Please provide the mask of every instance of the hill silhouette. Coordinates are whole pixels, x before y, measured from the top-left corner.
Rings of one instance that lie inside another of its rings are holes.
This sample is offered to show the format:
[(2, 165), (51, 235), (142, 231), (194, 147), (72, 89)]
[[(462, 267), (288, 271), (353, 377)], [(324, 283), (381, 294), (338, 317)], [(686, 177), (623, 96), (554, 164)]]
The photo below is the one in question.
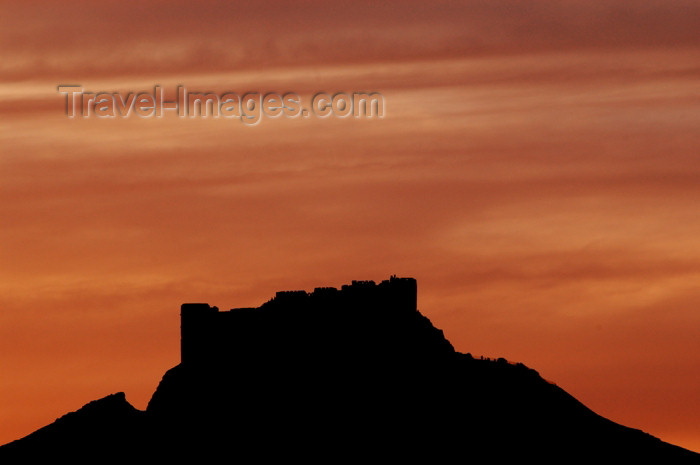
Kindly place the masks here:
[(700, 463), (699, 455), (601, 417), (521, 363), (477, 358), (458, 352), (416, 307), (416, 281), (410, 278), (392, 278), (377, 284), (371, 281), (356, 281), (339, 289), (318, 287), (312, 294), (303, 291), (281, 292), (260, 307), (221, 311), (206, 304), (183, 304), (181, 311), (181, 363), (166, 372), (144, 412), (130, 406), (121, 392), (93, 402), (22, 439), (0, 447), (0, 459), (54, 459), (63, 457), (82, 462), (119, 458), (139, 463), (188, 458), (223, 457), (245, 463), (298, 459), (314, 462), (425, 460), (436, 463), (458, 460), (495, 464), (528, 457), (539, 463), (576, 463), (587, 459), (596, 463)]

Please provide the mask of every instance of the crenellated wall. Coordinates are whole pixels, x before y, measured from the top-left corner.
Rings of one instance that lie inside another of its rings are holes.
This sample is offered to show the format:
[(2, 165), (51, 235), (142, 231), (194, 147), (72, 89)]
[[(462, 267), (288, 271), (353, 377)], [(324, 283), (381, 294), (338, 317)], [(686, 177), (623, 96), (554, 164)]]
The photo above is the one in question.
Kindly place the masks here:
[(376, 321), (389, 320), (401, 315), (411, 315), (417, 313), (417, 284), (414, 278), (398, 278), (394, 276), (377, 284), (373, 281), (355, 281), (338, 289), (330, 287), (316, 288), (313, 292), (299, 291), (278, 291), (274, 298), (257, 308), (238, 308), (222, 311), (205, 303), (186, 303), (181, 306), (181, 360), (184, 364), (205, 362), (212, 359), (233, 358), (245, 351), (283, 350), (285, 340), (296, 338), (310, 338), (319, 334), (337, 334), (339, 338), (348, 338), (354, 326), (365, 316)]

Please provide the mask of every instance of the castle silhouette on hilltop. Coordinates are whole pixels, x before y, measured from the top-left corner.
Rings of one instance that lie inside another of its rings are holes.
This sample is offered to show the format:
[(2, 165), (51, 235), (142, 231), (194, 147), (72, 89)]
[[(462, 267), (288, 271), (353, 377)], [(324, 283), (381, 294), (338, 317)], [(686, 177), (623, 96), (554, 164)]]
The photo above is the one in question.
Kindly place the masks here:
[(317, 287), (312, 293), (301, 290), (277, 292), (274, 298), (256, 308), (239, 308), (223, 311), (206, 303), (186, 303), (181, 305), (181, 361), (183, 365), (197, 365), (224, 358), (243, 358), (247, 353), (276, 352), (284, 351), (284, 345), (293, 342), (296, 347), (304, 344), (299, 339), (331, 331), (341, 338), (347, 338), (359, 316), (363, 314), (371, 316), (372, 320), (387, 320), (417, 313), (417, 284), (415, 278), (400, 278), (392, 276), (378, 284), (373, 281), (353, 281), (339, 289), (332, 287)]
[(0, 463), (55, 462), (57, 457), (67, 457), (75, 463), (94, 463), (103, 457), (117, 456), (124, 461), (166, 463), (205, 457), (230, 457), (245, 463), (289, 461), (291, 457), (314, 463), (327, 463), (329, 457), (343, 456), (357, 462), (373, 456), (395, 462), (450, 463), (461, 454), (477, 463), (512, 463), (529, 456), (538, 463), (698, 463), (698, 455), (603, 418), (523, 364), (479, 358), (456, 351), (442, 331), (417, 309), (417, 284), (414, 279), (393, 277), (378, 284), (372, 281), (355, 281), (340, 288), (317, 288), (312, 292), (283, 290), (257, 308), (236, 308), (226, 312), (202, 302), (181, 305), (181, 363), (165, 372), (145, 411), (136, 410), (121, 393), (98, 399), (13, 443), (0, 447)]

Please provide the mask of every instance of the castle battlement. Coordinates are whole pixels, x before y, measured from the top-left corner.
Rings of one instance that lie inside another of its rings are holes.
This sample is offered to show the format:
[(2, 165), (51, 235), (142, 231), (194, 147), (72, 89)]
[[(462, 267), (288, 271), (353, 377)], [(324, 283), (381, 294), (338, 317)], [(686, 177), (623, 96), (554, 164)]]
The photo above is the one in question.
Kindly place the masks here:
[[(256, 308), (235, 308), (223, 311), (206, 303), (186, 303), (181, 306), (181, 363), (200, 362), (216, 357), (235, 356), (237, 351), (249, 350), (260, 345), (273, 346), (293, 332), (299, 337), (304, 337), (312, 332), (344, 331), (353, 326), (353, 320), (364, 314), (374, 319), (391, 318), (401, 314), (412, 314), (417, 312), (417, 284), (415, 279), (392, 277), (377, 284), (373, 281), (355, 281), (338, 289), (333, 287), (319, 287), (310, 292), (299, 290), (277, 292), (274, 298)], [(326, 329), (318, 326), (326, 324)]]

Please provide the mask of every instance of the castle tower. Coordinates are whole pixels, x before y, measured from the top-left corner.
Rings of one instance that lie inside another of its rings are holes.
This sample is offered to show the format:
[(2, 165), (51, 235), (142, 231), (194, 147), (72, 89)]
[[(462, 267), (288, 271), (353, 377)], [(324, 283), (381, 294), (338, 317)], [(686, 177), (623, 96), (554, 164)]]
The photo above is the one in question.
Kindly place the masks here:
[(181, 362), (184, 363), (191, 361), (203, 360), (210, 351), (209, 349), (212, 342), (211, 334), (211, 330), (216, 324), (215, 318), (218, 313), (218, 307), (212, 307), (206, 303), (186, 303), (181, 305)]

